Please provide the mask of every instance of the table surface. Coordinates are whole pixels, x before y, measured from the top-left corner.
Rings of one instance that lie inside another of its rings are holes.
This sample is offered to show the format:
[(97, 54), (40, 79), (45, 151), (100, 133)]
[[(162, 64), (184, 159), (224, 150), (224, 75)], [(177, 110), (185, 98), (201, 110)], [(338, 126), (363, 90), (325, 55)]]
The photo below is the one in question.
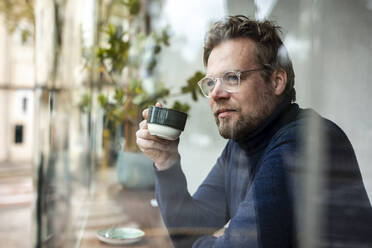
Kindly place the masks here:
[(102, 229), (106, 229), (114, 227), (133, 227), (141, 229), (145, 232), (145, 237), (136, 243), (124, 245), (126, 247), (149, 248), (169, 248), (173, 247), (170, 240), (166, 229), (162, 221), (158, 207), (153, 207), (150, 203), (154, 196), (154, 190), (131, 190), (117, 184), (107, 186), (97, 185), (91, 205), (82, 237), (80, 243), (80, 247), (84, 248), (107, 247), (118, 247), (118, 246), (105, 243), (97, 239), (97, 232)]

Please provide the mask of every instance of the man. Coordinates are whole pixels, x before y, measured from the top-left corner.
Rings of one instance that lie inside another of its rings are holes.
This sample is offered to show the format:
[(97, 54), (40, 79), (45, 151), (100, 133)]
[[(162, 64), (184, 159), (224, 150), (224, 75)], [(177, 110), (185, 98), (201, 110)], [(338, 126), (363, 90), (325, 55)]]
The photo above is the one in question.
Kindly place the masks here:
[[(198, 83), (208, 99), (221, 136), (229, 140), (224, 150), (207, 177), (192, 197), (188, 192), (185, 178), (180, 165), (180, 155), (177, 148), (179, 141), (167, 141), (150, 135), (147, 129), (147, 109), (143, 114), (145, 119), (140, 125), (137, 135), (137, 143), (141, 150), (154, 161), (156, 173), (156, 195), (162, 215), (175, 247), (296, 247), (299, 240), (305, 235), (300, 232), (304, 213), (298, 208), (304, 199), (302, 177), (313, 165), (302, 156), (306, 143), (311, 145), (311, 141), (305, 142), (301, 135), (311, 122), (319, 123), (322, 140), (322, 157), (315, 160), (324, 175), (324, 181), (321, 192), (316, 200), (323, 214), (318, 238), (317, 247), (367, 247), (372, 235), (372, 220), (371, 207), (363, 183), (353, 148), (342, 130), (332, 122), (322, 118), (315, 111), (300, 109), (295, 102), (294, 74), (291, 62), (278, 34), (279, 27), (268, 21), (258, 22), (243, 16), (233, 16), (213, 24), (207, 35), (204, 50), (204, 60), (207, 76)], [(229, 222), (228, 227), (223, 227)]]

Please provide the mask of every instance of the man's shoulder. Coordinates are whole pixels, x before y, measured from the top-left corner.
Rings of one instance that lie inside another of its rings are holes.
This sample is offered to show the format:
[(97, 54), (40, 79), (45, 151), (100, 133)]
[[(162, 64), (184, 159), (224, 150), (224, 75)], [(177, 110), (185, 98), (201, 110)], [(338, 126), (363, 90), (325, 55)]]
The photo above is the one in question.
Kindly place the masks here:
[(314, 130), (318, 129), (318, 131), (324, 135), (328, 135), (334, 137), (334, 136), (338, 137), (347, 138), (346, 134), (345, 133), (341, 127), (333, 121), (329, 119), (322, 116), (314, 110), (312, 109), (300, 109), (299, 115), (298, 118), (298, 125), (303, 128), (307, 128), (309, 130)]
[(341, 138), (342, 139), (349, 140), (341, 127), (340, 127), (334, 122), (326, 118), (322, 117), (319, 113), (314, 110), (309, 108), (305, 109), (300, 108), (297, 115), (295, 119), (285, 125), (277, 131), (272, 140), (273, 141), (277, 141), (281, 139), (293, 139), (297, 140), (302, 138), (310, 133), (314, 135), (316, 134), (320, 134), (325, 137), (331, 138), (332, 139), (336, 138), (337, 139)]

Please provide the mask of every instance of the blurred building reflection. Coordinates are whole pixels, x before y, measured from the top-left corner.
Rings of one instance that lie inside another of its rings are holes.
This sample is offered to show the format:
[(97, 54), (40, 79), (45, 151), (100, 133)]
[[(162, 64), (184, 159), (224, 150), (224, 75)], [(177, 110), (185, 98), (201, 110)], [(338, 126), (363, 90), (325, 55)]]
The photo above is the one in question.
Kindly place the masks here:
[(0, 24), (0, 54), (3, 54), (0, 58), (0, 146), (4, 149), (0, 149), (0, 162), (4, 161), (13, 162), (32, 162), (32, 151), (34, 135), (34, 127), (33, 123), (34, 119), (34, 94), (33, 90), (35, 85), (34, 78), (34, 55), (32, 38), (27, 41), (22, 41), (21, 36), (21, 32), (17, 30), (11, 34), (6, 25), (5, 17), (1, 15)]
[[(80, 232), (86, 228), (94, 188), (93, 177), (104, 177), (105, 173), (98, 170), (104, 153), (103, 113), (91, 99), (96, 98), (99, 91), (96, 84), (100, 77), (94, 73), (97, 65), (93, 62), (91, 70), (85, 67), (85, 48), (94, 47), (97, 37), (96, 30), (99, 0), (65, 1), (67, 5), (61, 6), (59, 1), (37, 0), (35, 5), (36, 27), (36, 42), (22, 42), (20, 33), (8, 33), (2, 16), (0, 23), (0, 145), (0, 161), (34, 163), (34, 185), (37, 190), (34, 215), (34, 244), (40, 247), (44, 245), (52, 247), (77, 247), (83, 236)], [(346, 132), (354, 146), (368, 194), (372, 199), (372, 174), (370, 146), (372, 142), (372, 118), (368, 116), (372, 90), (370, 72), (372, 61), (372, 0), (349, 1), (345, 0), (311, 1), (274, 0), (184, 1), (158, 0), (149, 8), (155, 30), (169, 23), (172, 34), (172, 45), (160, 54), (157, 74), (170, 89), (182, 84), (193, 71), (202, 69), (202, 44), (205, 30), (211, 21), (226, 15), (244, 14), (262, 19), (269, 18), (277, 21), (283, 28), (283, 37), (292, 59), (296, 73), (296, 88), (298, 101), (302, 107), (312, 107), (341, 126)], [(185, 97), (192, 107), (186, 130), (181, 137), (180, 150), (190, 192), (194, 192), (215, 162), (225, 143), (218, 135), (206, 101), (202, 99), (195, 103)], [(82, 99), (91, 104), (89, 111), (82, 110)], [(316, 190), (319, 182), (309, 179), (308, 184)], [(105, 199), (105, 193), (100, 192), (99, 199)], [(83, 94), (89, 94), (91, 98), (83, 99)], [(120, 215), (121, 211), (115, 208), (113, 212)], [(151, 193), (146, 192), (146, 199), (151, 197)], [(108, 207), (103, 202), (100, 208)], [(123, 198), (123, 192), (116, 194)], [(116, 178), (111, 173), (109, 179)]]

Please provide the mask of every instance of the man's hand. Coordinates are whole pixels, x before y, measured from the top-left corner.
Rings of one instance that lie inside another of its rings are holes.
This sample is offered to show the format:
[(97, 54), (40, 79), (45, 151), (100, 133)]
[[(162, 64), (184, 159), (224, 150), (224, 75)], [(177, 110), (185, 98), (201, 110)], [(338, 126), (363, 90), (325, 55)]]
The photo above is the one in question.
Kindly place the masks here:
[[(142, 114), (144, 119), (139, 125), (139, 129), (136, 134), (137, 138), (137, 144), (142, 152), (148, 156), (155, 164), (155, 167), (159, 170), (165, 170), (169, 168), (181, 159), (178, 150), (179, 139), (173, 141), (162, 139), (158, 137), (154, 136), (149, 133), (147, 125), (148, 109), (145, 109)], [(161, 107), (163, 106), (159, 103), (157, 103), (156, 106)]]
[(213, 235), (214, 237), (219, 238), (219, 237), (224, 235), (225, 229), (225, 227), (222, 228), (216, 231)]

